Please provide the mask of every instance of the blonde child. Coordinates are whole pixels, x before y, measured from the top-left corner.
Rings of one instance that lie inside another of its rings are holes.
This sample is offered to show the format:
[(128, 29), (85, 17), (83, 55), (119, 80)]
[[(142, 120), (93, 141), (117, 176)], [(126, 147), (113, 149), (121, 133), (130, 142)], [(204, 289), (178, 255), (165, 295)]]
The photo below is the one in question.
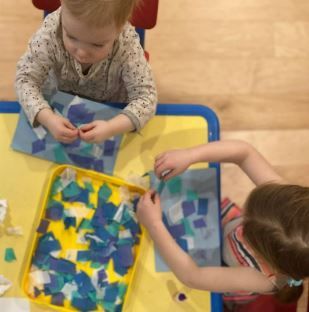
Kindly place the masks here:
[(198, 162), (231, 162), (238, 165), (257, 186), (248, 196), (242, 217), (239, 212), (232, 204), (225, 206), (233, 209), (225, 209), (224, 213), (223, 240), (222, 254), (224, 263), (229, 267), (198, 267), (189, 256), (178, 246), (165, 227), (161, 219), (160, 196), (153, 191), (148, 191), (139, 201), (137, 212), (140, 222), (145, 226), (164, 259), (179, 280), (189, 287), (198, 289), (225, 293), (225, 299), (233, 300), (238, 303), (251, 301), (258, 294), (268, 294), (277, 293), (282, 300), (288, 302), (295, 300), (299, 297), (302, 291), (302, 279), (309, 277), (309, 188), (296, 185), (286, 184), (265, 159), (250, 145), (241, 141), (221, 141), (186, 149), (169, 151), (156, 157), (155, 164), (155, 173), (159, 177), (170, 169), (170, 173), (162, 177), (165, 181), (183, 172), (191, 165)]
[[(154, 114), (156, 109), (157, 95), (155, 86), (150, 68), (144, 56), (144, 52), (140, 44), (138, 35), (128, 20), (138, 0), (62, 0), (60, 8), (46, 17), (41, 27), (34, 35), (29, 43), (28, 49), (17, 64), (16, 87), (19, 100), (30, 122), (34, 126), (40, 124), (47, 128), (55, 139), (64, 143), (70, 143), (79, 137), (83, 140), (92, 143), (99, 143), (114, 135), (130, 131), (141, 129)], [(99, 120), (90, 123), (78, 129), (67, 119), (54, 113), (50, 106), (44, 99), (41, 91), (44, 83), (51, 74), (54, 76), (59, 90), (99, 101), (123, 102), (128, 103), (122, 113), (107, 121)]]

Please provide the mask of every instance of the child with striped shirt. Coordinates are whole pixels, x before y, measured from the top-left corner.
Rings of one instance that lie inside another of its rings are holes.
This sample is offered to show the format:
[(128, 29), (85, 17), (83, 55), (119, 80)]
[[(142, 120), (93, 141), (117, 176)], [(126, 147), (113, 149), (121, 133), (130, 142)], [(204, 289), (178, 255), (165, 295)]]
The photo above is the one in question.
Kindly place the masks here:
[(228, 200), (223, 201), (222, 206), (223, 248), (223, 261), (226, 266), (218, 267), (198, 267), (188, 254), (179, 247), (165, 227), (161, 217), (160, 197), (153, 191), (148, 191), (139, 201), (137, 212), (140, 222), (145, 226), (164, 259), (179, 280), (189, 287), (198, 289), (224, 293), (225, 302), (244, 303), (251, 301), (259, 294), (276, 294), (284, 301), (289, 302), (298, 299), (302, 291), (302, 280), (309, 277), (309, 188), (297, 185), (287, 184), (274, 170), (258, 151), (247, 143), (240, 141), (219, 141), (186, 149), (169, 151), (156, 156), (154, 169), (157, 176), (165, 181), (183, 172), (191, 165), (198, 162), (231, 162), (237, 164), (257, 186), (248, 196), (243, 212)]

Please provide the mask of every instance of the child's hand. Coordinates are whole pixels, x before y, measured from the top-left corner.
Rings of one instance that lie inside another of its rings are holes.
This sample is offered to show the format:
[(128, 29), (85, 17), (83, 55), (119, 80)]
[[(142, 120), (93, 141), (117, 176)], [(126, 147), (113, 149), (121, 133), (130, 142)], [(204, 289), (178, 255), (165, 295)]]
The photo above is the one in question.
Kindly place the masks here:
[(175, 176), (180, 174), (186, 170), (191, 164), (190, 155), (187, 150), (172, 150), (167, 152), (160, 154), (155, 158), (154, 170), (157, 177), (162, 180), (166, 181)]
[(111, 128), (108, 121), (101, 120), (97, 120), (85, 125), (84, 125), (79, 128), (79, 135), (81, 139), (89, 143), (101, 143), (113, 135)]
[(42, 125), (46, 127), (54, 138), (58, 141), (67, 144), (71, 143), (78, 138), (78, 129), (67, 119), (54, 113), (51, 109), (45, 109), (40, 111), (38, 115), (37, 119)]
[(139, 221), (147, 228), (148, 228), (159, 222), (162, 222), (162, 213), (161, 209), (160, 198), (158, 194), (153, 190), (150, 190), (145, 193), (140, 199), (137, 206), (137, 216)]

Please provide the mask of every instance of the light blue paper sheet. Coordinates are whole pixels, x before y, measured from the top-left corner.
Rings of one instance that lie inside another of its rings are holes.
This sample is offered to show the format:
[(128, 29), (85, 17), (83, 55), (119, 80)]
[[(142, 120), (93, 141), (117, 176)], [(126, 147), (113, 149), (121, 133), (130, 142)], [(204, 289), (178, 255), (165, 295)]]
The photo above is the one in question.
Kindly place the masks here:
[[(25, 113), (21, 111), (16, 129), (11, 146), (15, 150), (58, 163), (70, 164), (89, 169), (110, 174), (113, 172), (115, 161), (121, 140), (121, 136), (116, 136), (100, 144), (91, 144), (78, 140), (69, 145), (57, 142), (48, 132), (43, 140), (39, 138), (29, 123)], [(120, 109), (103, 104), (80, 98), (74, 96), (63, 92), (58, 92), (53, 95), (49, 101), (50, 105), (59, 113), (68, 118), (71, 122), (77, 126), (87, 123), (93, 120), (107, 120), (119, 114)], [(74, 100), (74, 105), (68, 105)]]
[[(188, 170), (179, 176), (181, 184), (180, 193), (174, 190), (169, 188), (166, 182), (160, 196), (162, 209), (165, 220), (171, 227), (176, 226), (184, 222), (183, 219), (185, 219), (192, 231), (180, 236), (180, 239), (185, 239), (187, 236), (191, 242), (193, 239), (193, 244), (187, 251), (199, 266), (220, 266), (221, 262), (220, 251), (220, 235), (219, 204), (217, 196), (217, 181), (215, 168), (204, 168), (206, 169)], [(201, 207), (202, 215), (198, 213), (198, 199), (189, 202), (193, 203), (195, 207), (194, 213), (187, 216), (179, 217), (179, 210), (176, 206), (182, 205), (183, 202), (188, 201), (188, 191), (195, 192), (199, 199), (203, 199), (202, 204), (207, 204), (207, 207)], [(170, 270), (159, 254), (158, 250), (155, 250), (155, 263), (157, 272), (166, 272)], [(160, 182), (151, 172), (151, 184), (154, 189), (158, 189)], [(201, 219), (204, 221), (196, 223), (205, 223), (206, 227), (196, 227), (194, 222)], [(171, 219), (178, 220), (176, 223)], [(176, 182), (179, 188), (179, 181)]]

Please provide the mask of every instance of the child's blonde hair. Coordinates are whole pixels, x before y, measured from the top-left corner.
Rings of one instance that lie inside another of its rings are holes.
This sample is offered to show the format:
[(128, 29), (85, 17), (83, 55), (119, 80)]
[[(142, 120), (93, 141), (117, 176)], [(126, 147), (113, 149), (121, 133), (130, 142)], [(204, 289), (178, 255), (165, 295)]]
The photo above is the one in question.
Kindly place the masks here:
[[(271, 183), (259, 186), (250, 193), (245, 206), (243, 231), (244, 237), (256, 252), (264, 258), (277, 272), (288, 276), (297, 280), (309, 277), (309, 188), (296, 185), (284, 185)], [(289, 302), (297, 300), (302, 291), (302, 287), (292, 287), (286, 286), (277, 294), (281, 301)]]
[(103, 27), (111, 23), (115, 23), (116, 27), (122, 27), (130, 18), (134, 9), (138, 5), (139, 0), (62, 0), (62, 1), (71, 14), (87, 24), (91, 26), (98, 27)]

